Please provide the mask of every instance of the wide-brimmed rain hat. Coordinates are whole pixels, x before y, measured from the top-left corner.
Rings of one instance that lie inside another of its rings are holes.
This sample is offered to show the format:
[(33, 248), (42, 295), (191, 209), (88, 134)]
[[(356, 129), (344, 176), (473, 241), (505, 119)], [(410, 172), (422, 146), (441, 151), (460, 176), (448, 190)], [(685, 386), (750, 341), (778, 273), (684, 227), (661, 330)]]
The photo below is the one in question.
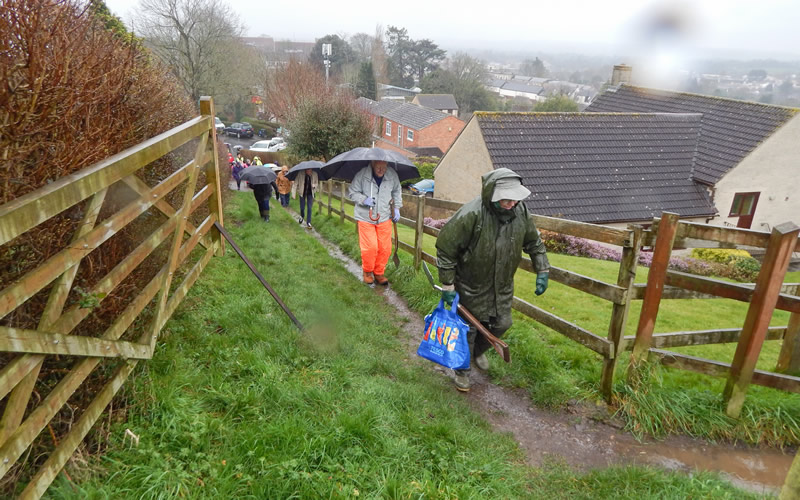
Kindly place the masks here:
[(521, 201), (530, 196), (531, 192), (521, 184), (521, 178), (513, 177), (499, 179), (496, 183), (491, 201), (496, 202), (502, 200), (506, 200)]

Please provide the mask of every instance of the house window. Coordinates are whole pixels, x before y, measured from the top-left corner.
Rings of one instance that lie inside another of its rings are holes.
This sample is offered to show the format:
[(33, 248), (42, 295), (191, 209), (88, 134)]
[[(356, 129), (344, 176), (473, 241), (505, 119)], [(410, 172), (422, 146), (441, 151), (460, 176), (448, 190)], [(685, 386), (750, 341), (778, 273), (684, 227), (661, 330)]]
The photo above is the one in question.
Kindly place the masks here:
[(414, 131), (409, 129), (408, 131), (407, 129), (407, 139), (409, 142), (413, 142), (414, 138)]
[(391, 134), (391, 123), (390, 121), (386, 121), (385, 126), (385, 135), (389, 136), (390, 138)]
[(759, 193), (736, 193), (734, 197), (729, 216), (748, 216), (753, 214), (755, 205), (759, 195)]

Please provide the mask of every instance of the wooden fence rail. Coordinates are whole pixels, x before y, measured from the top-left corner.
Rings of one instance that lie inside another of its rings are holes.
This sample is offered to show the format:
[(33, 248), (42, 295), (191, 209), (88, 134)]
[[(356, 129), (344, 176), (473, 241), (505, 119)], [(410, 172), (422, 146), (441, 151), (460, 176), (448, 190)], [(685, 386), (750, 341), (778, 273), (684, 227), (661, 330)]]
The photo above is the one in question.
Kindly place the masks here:
[[(200, 100), (201, 115), (164, 133), (8, 203), (0, 207), (0, 245), (7, 243), (26, 231), (84, 200), (88, 200), (82, 220), (69, 245), (43, 263), (0, 291), (0, 320), (53, 283), (47, 304), (36, 329), (0, 325), (0, 351), (19, 354), (0, 369), (0, 397), (7, 398), (0, 426), (0, 477), (4, 477), (41, 432), (104, 359), (119, 358), (116, 370), (84, 410), (80, 418), (60, 441), (21, 494), (22, 498), (38, 498), (43, 494), (125, 381), (139, 360), (152, 358), (159, 332), (195, 282), (213, 255), (222, 253), (224, 248), (215, 224), (223, 219), (212, 99), (205, 97)], [(154, 208), (168, 218), (87, 292), (100, 300), (117, 287), (167, 239), (172, 238), (166, 263), (99, 337), (89, 337), (74, 330), (92, 310), (78, 304), (65, 306), (82, 260), (140, 216)], [(152, 188), (135, 175), (137, 171), (191, 141), (197, 141), (193, 159)], [(34, 409), (27, 408), (46, 355), (75, 356), (76, 363)], [(96, 221), (110, 186), (121, 181), (139, 196), (98, 225)], [(156, 299), (149, 327), (136, 341), (119, 340), (152, 300)], [(172, 282), (179, 269), (195, 248), (202, 248), (203, 252), (176, 287)], [(208, 204), (209, 215), (196, 227), (187, 220), (203, 204)], [(175, 209), (164, 199), (168, 194), (183, 185), (181, 208)], [(195, 193), (198, 176), (201, 169), (206, 173), (206, 183)]]

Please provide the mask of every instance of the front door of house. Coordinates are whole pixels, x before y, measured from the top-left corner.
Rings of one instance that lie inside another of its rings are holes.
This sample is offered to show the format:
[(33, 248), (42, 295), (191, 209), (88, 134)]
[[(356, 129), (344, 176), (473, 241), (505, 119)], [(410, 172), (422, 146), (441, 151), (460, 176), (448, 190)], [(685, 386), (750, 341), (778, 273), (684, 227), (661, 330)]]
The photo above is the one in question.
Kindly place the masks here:
[(749, 193), (736, 193), (734, 197), (729, 216), (733, 217), (735, 216), (739, 216), (737, 227), (747, 229), (751, 228), (752, 223), (760, 193), (758, 192), (751, 192)]

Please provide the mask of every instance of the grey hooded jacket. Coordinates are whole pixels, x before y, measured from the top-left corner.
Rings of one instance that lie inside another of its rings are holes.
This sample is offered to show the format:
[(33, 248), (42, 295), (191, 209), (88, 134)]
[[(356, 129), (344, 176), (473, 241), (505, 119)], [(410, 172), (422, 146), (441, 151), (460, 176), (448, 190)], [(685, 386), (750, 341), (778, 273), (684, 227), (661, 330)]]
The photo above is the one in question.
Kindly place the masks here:
[[(348, 190), (348, 198), (355, 202), (354, 213), (355, 219), (373, 224), (378, 224), (391, 219), (393, 214), (390, 205), (390, 201), (394, 200), (394, 206), (399, 209), (403, 203), (399, 178), (394, 168), (388, 167), (379, 188), (373, 177), (371, 166), (367, 166), (355, 175)], [(369, 214), (370, 208), (362, 203), (371, 196), (375, 202), (372, 212), (379, 215), (379, 219), (375, 221), (370, 220)]]

